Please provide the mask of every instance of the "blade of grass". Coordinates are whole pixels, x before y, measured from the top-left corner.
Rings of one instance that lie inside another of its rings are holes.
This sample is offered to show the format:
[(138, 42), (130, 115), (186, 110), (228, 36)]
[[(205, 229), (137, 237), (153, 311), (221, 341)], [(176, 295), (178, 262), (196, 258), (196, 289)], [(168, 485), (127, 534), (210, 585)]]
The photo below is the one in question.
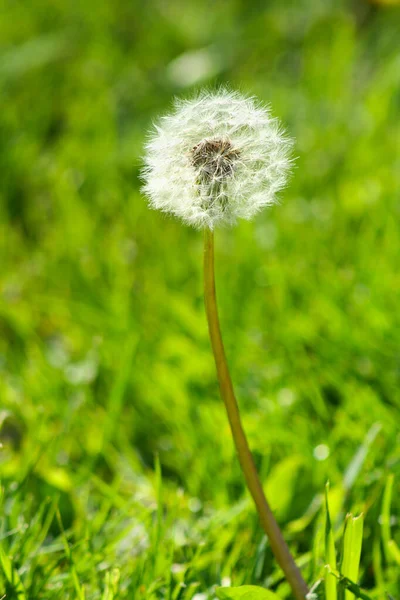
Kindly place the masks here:
[[(346, 518), (343, 542), (343, 552), (341, 568), (341, 575), (352, 581), (357, 581), (361, 554), (363, 527), (363, 514), (354, 518), (352, 514), (348, 514)], [(352, 600), (353, 592), (347, 588), (345, 594), (345, 600)]]
[(385, 558), (388, 563), (392, 562), (393, 558), (389, 545), (391, 539), (390, 520), (390, 516), (392, 496), (394, 477), (392, 473), (387, 477), (383, 494), (382, 503), (381, 514), (380, 518), (382, 539)]
[(363, 466), (371, 446), (375, 440), (382, 427), (381, 423), (374, 423), (367, 433), (363, 442), (358, 449), (346, 470), (343, 480), (343, 486), (347, 492), (351, 489)]
[(24, 587), (20, 578), (17, 570), (14, 566), (11, 560), (5, 552), (2, 546), (0, 544), (0, 565), (3, 571), (5, 578), (11, 589), (10, 591), (14, 592), (18, 600), (27, 600), (27, 598)]
[(80, 583), (78, 576), (73, 558), (72, 552), (67, 538), (65, 532), (62, 522), (61, 515), (59, 510), (57, 507), (56, 512), (56, 516), (60, 531), (65, 551), (65, 554), (69, 562), (70, 566), (70, 571), (73, 583), (79, 600), (85, 600), (85, 595), (84, 590)]
[(330, 571), (331, 574), (336, 578), (340, 585), (340, 588), (346, 592), (349, 592), (357, 598), (363, 600), (372, 600), (371, 596), (370, 596), (360, 588), (360, 586), (352, 581), (348, 578), (336, 572)]
[(226, 588), (222, 587), (216, 589), (216, 595), (219, 600), (279, 600), (279, 597), (273, 592), (267, 589), (250, 585), (243, 586)]
[(388, 549), (393, 560), (399, 565), (400, 565), (400, 549), (394, 540), (389, 540), (388, 545)]
[(102, 596), (102, 600), (115, 600), (118, 596), (118, 592), (120, 576), (120, 572), (118, 568), (115, 568), (111, 571), (107, 571), (105, 577), (105, 586), (104, 591)]
[[(336, 554), (333, 531), (330, 517), (329, 506), (329, 482), (327, 482), (325, 490), (325, 505), (326, 511), (325, 534), (325, 562), (332, 570), (336, 571), (337, 566), (336, 563)], [(337, 580), (327, 572), (325, 578), (325, 590), (326, 600), (337, 600)]]
[(162, 535), (163, 521), (163, 508), (162, 485), (162, 476), (160, 460), (158, 454), (155, 459), (155, 481), (156, 507), (155, 520), (153, 524), (151, 535), (151, 548), (153, 549), (152, 564), (152, 577), (155, 577), (157, 565), (158, 549)]
[(379, 600), (386, 600), (384, 589), (384, 583), (382, 563), (382, 555), (380, 541), (380, 537), (376, 534), (374, 539), (372, 555), (373, 569), (376, 585), (379, 592)]

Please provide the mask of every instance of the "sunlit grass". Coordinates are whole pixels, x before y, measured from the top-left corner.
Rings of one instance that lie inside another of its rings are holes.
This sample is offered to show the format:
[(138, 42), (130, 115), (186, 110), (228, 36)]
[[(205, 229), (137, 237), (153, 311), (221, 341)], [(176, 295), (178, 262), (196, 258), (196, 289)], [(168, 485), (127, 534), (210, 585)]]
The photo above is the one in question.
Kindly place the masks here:
[[(115, 2), (54, 3), (34, 1), (6, 3), (7, 18), (0, 19), (2, 109), (0, 113), (0, 455), (1, 486), (0, 533), (0, 598), (46, 600), (135, 598), (184, 600), (214, 598), (217, 587), (264, 586), (286, 600), (290, 591), (276, 566), (242, 481), (217, 388), (202, 303), (201, 236), (148, 209), (139, 192), (138, 172), (144, 134), (154, 116), (168, 107), (174, 93), (185, 93), (185, 73), (170, 68), (171, 61), (199, 48), (218, 59), (219, 79), (270, 102), (296, 141), (297, 166), (289, 190), (282, 195), (282, 205), (219, 237), (216, 251), (223, 334), (250, 444), (266, 491), (285, 536), (310, 585), (326, 577), (324, 485), (330, 480), (329, 503), (339, 576), (345, 515), (365, 515), (357, 587), (374, 600), (397, 598), (399, 587), (399, 472), (400, 224), (398, 8), (371, 7), (363, 2), (269, 2), (250, 12), (249, 3), (227, 1), (206, 12), (197, 3)], [(323, 595), (323, 581), (315, 592)]]

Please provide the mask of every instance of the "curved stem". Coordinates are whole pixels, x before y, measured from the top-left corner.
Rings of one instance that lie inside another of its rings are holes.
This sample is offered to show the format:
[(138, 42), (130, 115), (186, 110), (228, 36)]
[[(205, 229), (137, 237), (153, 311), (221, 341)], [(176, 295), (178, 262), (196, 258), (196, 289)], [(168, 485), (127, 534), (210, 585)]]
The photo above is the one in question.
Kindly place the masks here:
[(216, 367), (220, 390), (226, 409), (236, 449), (242, 470), (249, 490), (255, 503), (263, 529), (268, 537), (272, 550), (290, 585), (296, 600), (305, 600), (308, 591), (308, 587), (295, 563), (265, 496), (242, 425), (238, 406), (235, 396), (226, 358), (220, 328), (216, 299), (214, 265), (214, 233), (206, 228), (204, 246), (204, 298), (210, 336)]

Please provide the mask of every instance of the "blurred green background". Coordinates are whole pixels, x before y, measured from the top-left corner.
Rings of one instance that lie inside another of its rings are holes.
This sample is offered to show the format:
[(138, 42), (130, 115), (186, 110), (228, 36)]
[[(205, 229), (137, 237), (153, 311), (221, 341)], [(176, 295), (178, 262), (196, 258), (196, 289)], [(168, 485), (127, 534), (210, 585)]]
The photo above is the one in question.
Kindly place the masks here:
[[(9, 599), (125, 598), (212, 599), (214, 585), (252, 583), (270, 585), (288, 597), (243, 484), (217, 388), (202, 301), (202, 234), (149, 209), (140, 191), (141, 154), (147, 131), (156, 117), (170, 108), (174, 95), (188, 95), (201, 86), (225, 83), (269, 103), (295, 140), (296, 169), (279, 205), (265, 211), (253, 222), (218, 232), (216, 253), (219, 301), (226, 348), (251, 445), (273, 507), (309, 582), (322, 576), (321, 496), (329, 478), (337, 523), (346, 510), (367, 512), (360, 582), (375, 598), (384, 599), (386, 589), (396, 597), (400, 584), (399, 570), (381, 543), (381, 501), (387, 473), (399, 474), (400, 294), (400, 8), (374, 5), (362, 0), (183, 1), (91, 0), (75, 3), (64, 0), (2, 0), (0, 24), (0, 442), (2, 499), (0, 517), (0, 591)], [(396, 478), (392, 515), (398, 514), (400, 503)], [(397, 517), (392, 517), (390, 534), (400, 542)]]

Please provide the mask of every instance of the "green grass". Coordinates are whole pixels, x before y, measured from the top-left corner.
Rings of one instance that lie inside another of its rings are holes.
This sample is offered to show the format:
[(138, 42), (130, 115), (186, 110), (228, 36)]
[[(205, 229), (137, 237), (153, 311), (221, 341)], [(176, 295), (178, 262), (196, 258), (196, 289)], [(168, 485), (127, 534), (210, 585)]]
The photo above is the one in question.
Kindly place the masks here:
[[(364, 1), (315, 0), (255, 2), (233, 0), (217, 3), (126, 0), (72, 3), (61, 0), (2, 1), (0, 25), (0, 424), (1, 509), (0, 514), (0, 595), (9, 600), (134, 599), (207, 600), (221, 584), (268, 586), (284, 599), (290, 597), (260, 528), (237, 464), (224, 410), (219, 398), (202, 302), (202, 235), (148, 208), (139, 190), (140, 158), (146, 130), (155, 116), (169, 108), (173, 95), (190, 93), (194, 85), (229, 83), (270, 103), (296, 140), (296, 170), (280, 205), (263, 212), (254, 222), (218, 232), (216, 254), (219, 298), (223, 332), (245, 426), (267, 492), (286, 537), (310, 585), (325, 575), (324, 485), (329, 478), (331, 522), (338, 550), (346, 512), (365, 515), (358, 584), (374, 600), (398, 597), (400, 586), (399, 478), (400, 336), (400, 94), (399, 63), (400, 8), (373, 7)], [(194, 80), (193, 59), (202, 61), (203, 75)]]

